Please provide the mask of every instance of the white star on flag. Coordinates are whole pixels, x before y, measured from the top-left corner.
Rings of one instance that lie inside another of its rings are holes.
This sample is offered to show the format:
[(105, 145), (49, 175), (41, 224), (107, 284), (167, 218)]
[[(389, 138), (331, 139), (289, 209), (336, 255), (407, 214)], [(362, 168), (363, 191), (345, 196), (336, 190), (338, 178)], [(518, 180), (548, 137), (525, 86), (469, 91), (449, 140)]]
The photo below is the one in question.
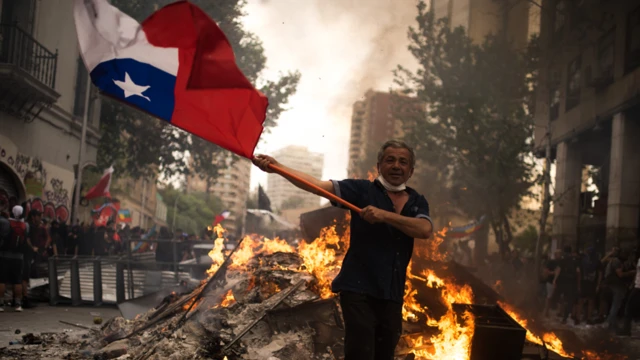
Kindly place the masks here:
[(141, 86), (134, 83), (127, 72), (125, 72), (125, 80), (123, 81), (115, 80), (114, 78), (113, 82), (124, 91), (125, 98), (136, 95), (144, 98), (150, 102), (150, 98), (144, 95), (143, 96), (143, 92), (150, 88), (150, 86)]

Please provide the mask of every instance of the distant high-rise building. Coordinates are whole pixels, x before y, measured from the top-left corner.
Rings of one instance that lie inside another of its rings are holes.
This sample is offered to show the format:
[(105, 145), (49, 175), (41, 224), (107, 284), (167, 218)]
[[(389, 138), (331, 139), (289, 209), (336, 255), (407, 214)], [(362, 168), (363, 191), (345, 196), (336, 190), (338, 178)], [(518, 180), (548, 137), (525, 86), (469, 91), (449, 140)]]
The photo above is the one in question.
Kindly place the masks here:
[[(406, 124), (398, 120), (396, 115), (399, 110), (399, 102), (394, 102), (394, 95), (388, 92), (381, 92), (370, 90), (365, 93), (365, 95), (363, 99), (354, 103), (353, 108), (350, 138), (348, 174), (351, 176), (364, 176), (367, 174), (360, 174), (359, 167), (360, 163), (364, 160), (368, 160), (367, 156), (373, 151), (377, 150), (386, 140), (403, 138), (406, 128)], [(373, 162), (371, 166), (376, 165)]]
[[(246, 208), (246, 203), (249, 195), (250, 187), (250, 182), (251, 162), (247, 159), (241, 158), (225, 168), (220, 170), (219, 175), (214, 185), (210, 188), (210, 192), (221, 200), (226, 210), (230, 211), (230, 216), (222, 222), (222, 226), (230, 233), (235, 234), (242, 230), (238, 226), (240, 220), (244, 219)], [(186, 187), (188, 193), (206, 191), (206, 181), (201, 179), (196, 175), (188, 177)], [(229, 165), (231, 162), (231, 154), (226, 159)]]
[[(268, 174), (267, 193), (271, 201), (271, 206), (277, 210), (281, 209), (283, 204), (288, 201), (292, 201), (291, 206), (297, 208), (311, 208), (320, 206), (320, 197), (300, 189), (296, 187), (279, 175), (275, 174)], [(303, 172), (317, 178), (321, 178), (324, 165), (324, 154), (310, 152), (307, 147), (301, 146), (291, 145), (274, 152), (274, 157), (281, 163), (287, 166)]]

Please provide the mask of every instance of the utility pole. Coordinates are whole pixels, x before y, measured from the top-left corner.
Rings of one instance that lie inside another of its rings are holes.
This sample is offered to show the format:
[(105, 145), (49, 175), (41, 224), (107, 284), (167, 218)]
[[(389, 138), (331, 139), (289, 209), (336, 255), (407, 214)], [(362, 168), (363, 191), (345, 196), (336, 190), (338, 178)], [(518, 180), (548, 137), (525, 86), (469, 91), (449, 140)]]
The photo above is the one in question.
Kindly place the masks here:
[(86, 92), (84, 104), (83, 118), (79, 150), (77, 171), (76, 175), (75, 194), (73, 208), (72, 207), (71, 225), (75, 225), (73, 221), (77, 219), (79, 212), (81, 185), (84, 160), (87, 127), (89, 114), (89, 106), (91, 102), (91, 78), (87, 72)]

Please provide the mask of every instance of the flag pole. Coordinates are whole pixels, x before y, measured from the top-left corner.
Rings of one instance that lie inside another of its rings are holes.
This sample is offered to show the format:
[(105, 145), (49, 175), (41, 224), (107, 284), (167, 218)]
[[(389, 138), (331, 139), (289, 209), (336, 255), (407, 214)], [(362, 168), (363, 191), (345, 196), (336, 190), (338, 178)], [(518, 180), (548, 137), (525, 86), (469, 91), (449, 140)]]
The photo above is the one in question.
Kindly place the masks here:
[(72, 207), (71, 225), (73, 226), (76, 218), (78, 217), (81, 194), (82, 168), (84, 161), (84, 157), (86, 140), (87, 126), (89, 114), (89, 107), (91, 95), (91, 77), (87, 72), (86, 93), (84, 101), (83, 117), (79, 150), (78, 159), (78, 165), (76, 175), (75, 194), (73, 208)]
[(272, 164), (268, 164), (269, 169), (270, 169), (282, 176), (286, 178), (290, 178), (307, 186), (313, 189), (319, 194), (324, 197), (330, 200), (340, 204), (353, 211), (359, 214), (362, 210), (356, 206), (325, 190), (295, 175), (287, 171), (282, 168)]

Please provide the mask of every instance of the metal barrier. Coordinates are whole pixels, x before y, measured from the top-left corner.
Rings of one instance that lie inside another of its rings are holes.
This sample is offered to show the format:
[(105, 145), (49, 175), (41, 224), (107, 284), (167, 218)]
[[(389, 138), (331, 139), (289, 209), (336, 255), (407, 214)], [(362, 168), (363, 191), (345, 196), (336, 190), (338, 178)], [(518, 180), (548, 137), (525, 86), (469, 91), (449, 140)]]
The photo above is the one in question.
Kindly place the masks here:
[[(120, 303), (126, 300), (135, 298), (134, 270), (153, 271), (173, 271), (174, 282), (179, 283), (180, 270), (192, 270), (209, 266), (199, 263), (197, 255), (196, 262), (191, 264), (182, 264), (178, 256), (178, 246), (186, 244), (192, 245), (201, 244), (213, 245), (213, 241), (193, 241), (189, 242), (183, 241), (157, 239), (151, 240), (128, 239), (123, 239), (123, 243), (126, 249), (126, 254), (114, 256), (71, 256), (65, 255), (49, 257), (48, 262), (49, 294), (49, 305), (56, 305), (62, 303), (62, 298), (60, 294), (60, 284), (58, 280), (59, 272), (62, 268), (69, 272), (70, 292), (70, 303), (73, 307), (88, 303), (82, 300), (81, 269), (86, 269), (88, 264), (92, 267), (93, 301), (88, 302), (98, 306), (105, 304), (103, 296), (103, 271), (106, 264), (115, 266), (115, 291), (116, 303)], [(173, 262), (144, 261), (139, 255), (147, 255), (151, 252), (133, 254), (131, 247), (132, 243), (139, 242), (166, 243), (172, 243)]]

